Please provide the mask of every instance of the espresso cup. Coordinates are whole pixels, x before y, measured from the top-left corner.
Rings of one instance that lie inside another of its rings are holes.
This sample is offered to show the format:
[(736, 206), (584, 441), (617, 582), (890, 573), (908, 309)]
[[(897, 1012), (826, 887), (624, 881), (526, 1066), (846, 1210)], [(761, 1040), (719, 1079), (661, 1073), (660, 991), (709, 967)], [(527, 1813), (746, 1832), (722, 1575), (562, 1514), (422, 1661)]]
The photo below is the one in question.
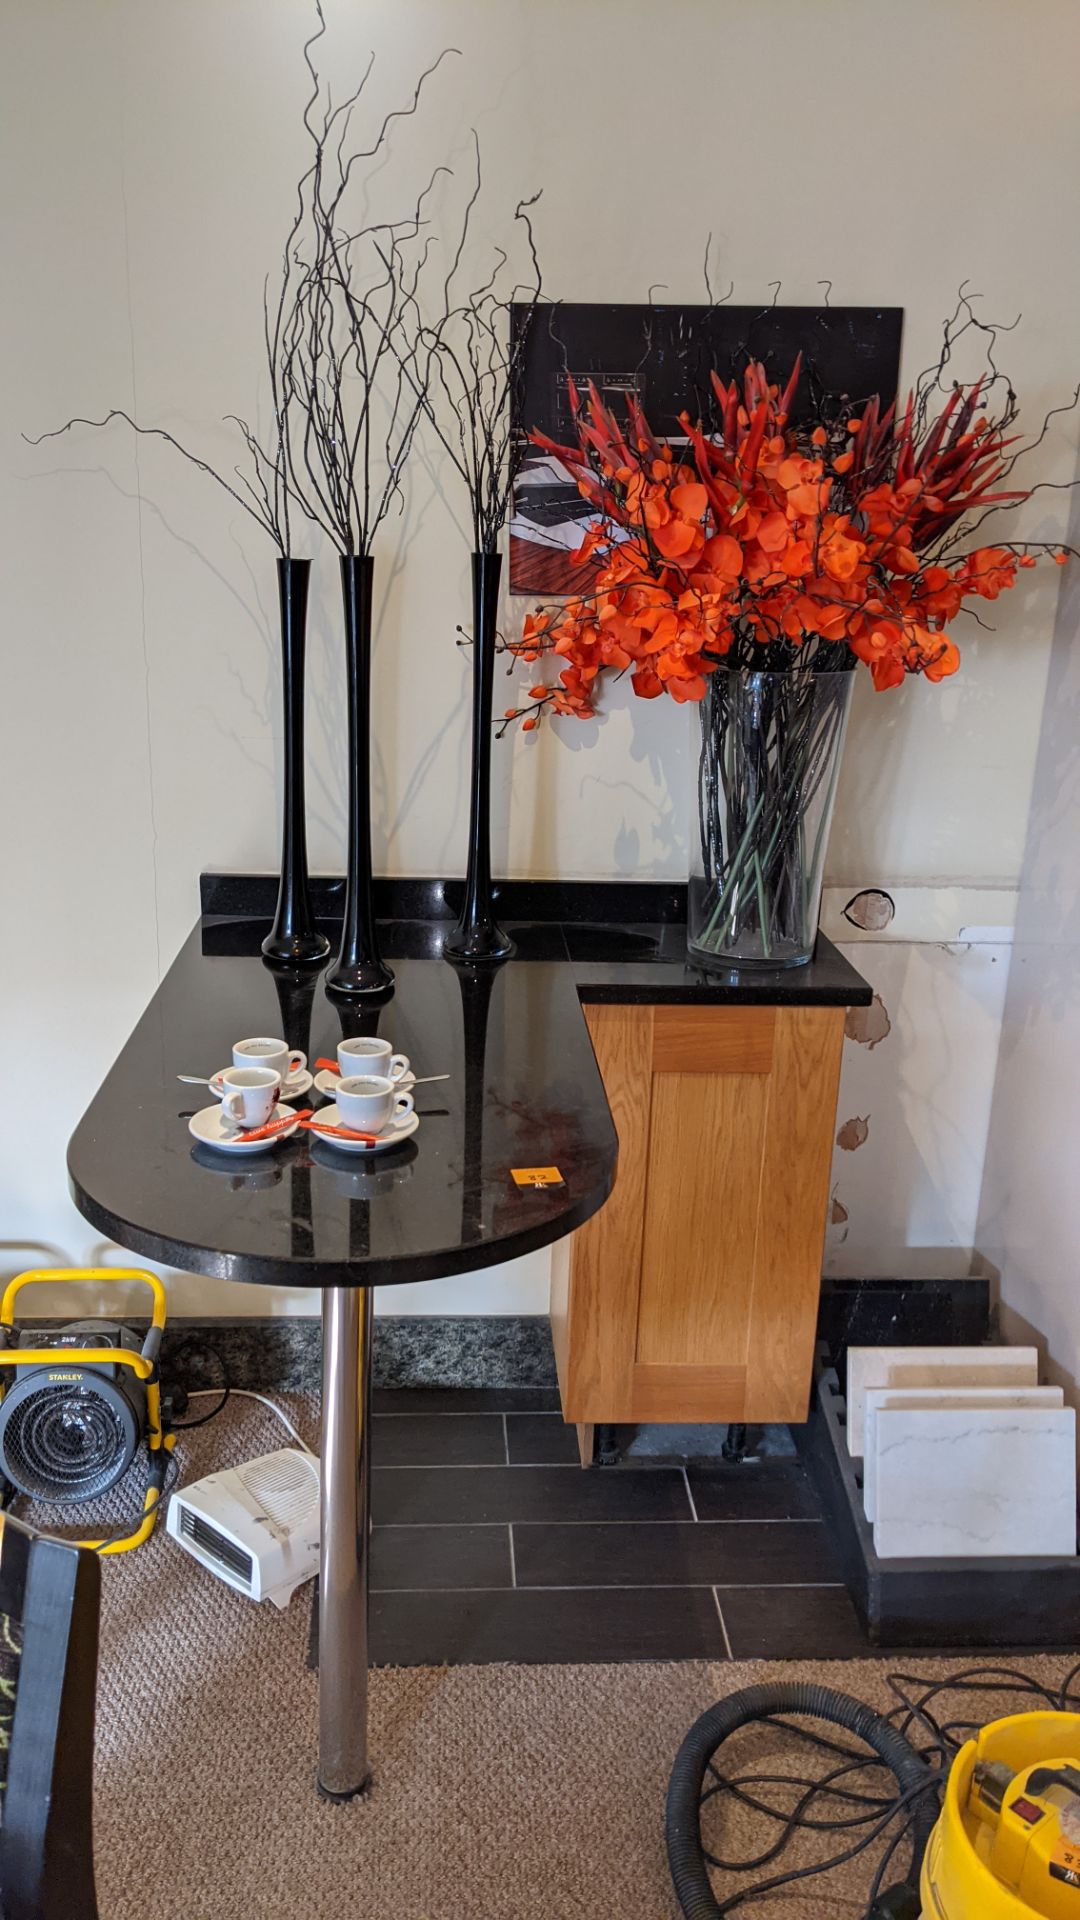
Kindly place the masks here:
[(243, 1040), (234, 1045), (232, 1051), (233, 1066), (237, 1068), (252, 1067), (262, 1067), (277, 1072), (284, 1082), (302, 1072), (307, 1067), (307, 1056), (302, 1050), (289, 1050), (284, 1040), (264, 1037)]
[(413, 1112), (413, 1095), (398, 1091), (393, 1081), (384, 1075), (363, 1075), (353, 1074), (342, 1079), (336, 1090), (336, 1103), (339, 1119), (346, 1127), (373, 1133), (382, 1132), (392, 1121)]
[(222, 1091), (221, 1111), (223, 1119), (244, 1130), (260, 1127), (268, 1121), (279, 1098), (282, 1083), (280, 1072), (264, 1067), (244, 1066), (227, 1069), (221, 1077)]
[(392, 1052), (390, 1041), (376, 1037), (361, 1036), (344, 1040), (337, 1046), (337, 1057), (340, 1074), (344, 1077), (352, 1075), (374, 1075), (387, 1078), (396, 1084), (410, 1069), (410, 1059), (403, 1054)]

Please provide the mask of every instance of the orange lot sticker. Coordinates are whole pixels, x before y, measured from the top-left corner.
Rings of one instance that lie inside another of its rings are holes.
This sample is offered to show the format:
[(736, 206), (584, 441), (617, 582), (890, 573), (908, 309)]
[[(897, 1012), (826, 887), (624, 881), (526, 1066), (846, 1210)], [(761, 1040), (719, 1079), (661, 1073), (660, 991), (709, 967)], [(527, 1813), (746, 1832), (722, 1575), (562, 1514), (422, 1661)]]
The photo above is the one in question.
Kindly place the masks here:
[(555, 1186), (564, 1184), (563, 1177), (557, 1167), (540, 1167), (538, 1168), (511, 1168), (511, 1177), (518, 1187), (542, 1187)]

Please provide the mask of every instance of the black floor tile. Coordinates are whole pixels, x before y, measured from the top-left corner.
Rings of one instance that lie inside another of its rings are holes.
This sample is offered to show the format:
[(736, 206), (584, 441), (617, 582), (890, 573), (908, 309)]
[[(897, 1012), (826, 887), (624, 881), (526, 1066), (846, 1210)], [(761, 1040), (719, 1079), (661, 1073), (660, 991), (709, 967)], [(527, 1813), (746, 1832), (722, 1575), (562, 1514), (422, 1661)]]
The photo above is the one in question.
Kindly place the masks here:
[(581, 1464), (575, 1425), (566, 1425), (558, 1413), (515, 1413), (506, 1415), (506, 1427), (510, 1461), (514, 1464)]
[(509, 1528), (500, 1527), (375, 1527), (372, 1536), (371, 1583), (372, 1591), (511, 1587), (513, 1583)]
[(723, 1633), (711, 1589), (673, 1589), (664, 1593), (626, 1589), (562, 1592), (515, 1591), (490, 1593), (408, 1594), (372, 1596), (372, 1662), (382, 1665), (426, 1665), (500, 1662), (533, 1663), (700, 1659), (723, 1660), (726, 1656)]
[(502, 1415), (495, 1413), (452, 1413), (421, 1415), (410, 1412), (376, 1415), (372, 1430), (372, 1461), (374, 1466), (471, 1466), (505, 1464), (505, 1435)]
[(834, 1659), (874, 1657), (878, 1651), (870, 1646), (860, 1626), (846, 1589), (841, 1586), (810, 1588), (727, 1588), (718, 1584), (717, 1595), (735, 1659)]
[(559, 1411), (560, 1401), (558, 1387), (470, 1388), (383, 1387), (373, 1390), (373, 1409), (374, 1413), (405, 1413), (428, 1414), (519, 1411)]
[(660, 1468), (595, 1472), (570, 1467), (382, 1468), (375, 1465), (371, 1479), (375, 1525), (537, 1521), (631, 1521), (688, 1519), (690, 1510), (683, 1476), (680, 1470)]
[(743, 1585), (752, 1587), (838, 1581), (841, 1577), (824, 1527), (817, 1522), (687, 1523), (604, 1526), (515, 1525), (514, 1542), (517, 1584), (522, 1587)]
[(708, 1521), (753, 1519), (770, 1520), (822, 1518), (820, 1501), (801, 1463), (796, 1459), (764, 1457), (755, 1462), (688, 1466), (688, 1479), (699, 1520)]

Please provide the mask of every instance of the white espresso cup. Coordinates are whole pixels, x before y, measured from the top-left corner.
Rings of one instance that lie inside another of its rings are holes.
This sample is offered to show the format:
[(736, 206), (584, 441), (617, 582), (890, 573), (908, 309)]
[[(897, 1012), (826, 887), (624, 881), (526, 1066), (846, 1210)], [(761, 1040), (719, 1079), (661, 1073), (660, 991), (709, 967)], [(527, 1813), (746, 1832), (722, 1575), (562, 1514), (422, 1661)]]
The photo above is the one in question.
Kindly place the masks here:
[(223, 1119), (244, 1130), (260, 1127), (269, 1120), (279, 1098), (282, 1083), (280, 1073), (267, 1067), (244, 1066), (227, 1069), (221, 1077), (222, 1091), (221, 1111)]
[(342, 1077), (359, 1074), (386, 1077), (396, 1084), (411, 1069), (408, 1056), (393, 1052), (389, 1041), (376, 1037), (361, 1036), (341, 1041), (337, 1048), (338, 1067)]
[(412, 1112), (414, 1105), (413, 1094), (399, 1091), (392, 1080), (383, 1075), (362, 1075), (354, 1074), (343, 1078), (336, 1090), (336, 1103), (339, 1119), (348, 1128), (374, 1133), (382, 1132), (391, 1122)]
[(289, 1050), (284, 1040), (264, 1037), (257, 1037), (240, 1041), (233, 1046), (232, 1055), (234, 1068), (253, 1067), (263, 1067), (278, 1073), (284, 1082), (302, 1072), (307, 1067), (307, 1056), (302, 1050)]

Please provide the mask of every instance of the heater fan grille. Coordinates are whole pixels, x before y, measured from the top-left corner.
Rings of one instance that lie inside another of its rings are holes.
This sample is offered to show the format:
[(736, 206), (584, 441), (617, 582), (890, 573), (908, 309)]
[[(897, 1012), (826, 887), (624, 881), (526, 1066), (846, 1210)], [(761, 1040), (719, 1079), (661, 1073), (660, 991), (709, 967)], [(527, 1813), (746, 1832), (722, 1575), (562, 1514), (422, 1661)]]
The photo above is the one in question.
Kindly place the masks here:
[(81, 1382), (38, 1386), (33, 1394), (9, 1406), (3, 1425), (0, 1453), (3, 1472), (24, 1493), (49, 1501), (88, 1500), (110, 1489), (126, 1471), (134, 1455), (136, 1437), (131, 1416), (121, 1396), (104, 1381), (98, 1384), (85, 1375)]

